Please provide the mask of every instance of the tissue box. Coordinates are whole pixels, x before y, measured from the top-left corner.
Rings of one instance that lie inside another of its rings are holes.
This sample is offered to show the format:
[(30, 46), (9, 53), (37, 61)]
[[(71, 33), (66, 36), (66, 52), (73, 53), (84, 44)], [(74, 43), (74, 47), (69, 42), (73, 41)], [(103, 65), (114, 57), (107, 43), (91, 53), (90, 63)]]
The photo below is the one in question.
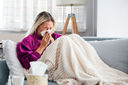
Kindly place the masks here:
[(44, 63), (40, 61), (34, 61), (36, 62), (32, 61), (34, 62), (30, 62), (31, 68), (30, 69), (30, 73), (28, 74), (37, 75), (44, 75), (46, 70), (48, 66)]
[(29, 75), (25, 76), (27, 77), (27, 85), (48, 85), (48, 76), (46, 75)]

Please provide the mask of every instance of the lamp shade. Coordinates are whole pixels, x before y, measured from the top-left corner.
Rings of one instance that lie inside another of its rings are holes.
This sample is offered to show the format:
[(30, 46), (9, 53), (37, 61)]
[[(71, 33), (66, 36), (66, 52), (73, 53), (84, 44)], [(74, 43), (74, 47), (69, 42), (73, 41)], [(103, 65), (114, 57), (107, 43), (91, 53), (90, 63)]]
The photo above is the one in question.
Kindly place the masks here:
[(73, 5), (77, 6), (82, 5), (86, 5), (88, 1), (89, 0), (56, 0), (56, 5), (59, 6), (68, 6), (72, 5), (75, 6)]

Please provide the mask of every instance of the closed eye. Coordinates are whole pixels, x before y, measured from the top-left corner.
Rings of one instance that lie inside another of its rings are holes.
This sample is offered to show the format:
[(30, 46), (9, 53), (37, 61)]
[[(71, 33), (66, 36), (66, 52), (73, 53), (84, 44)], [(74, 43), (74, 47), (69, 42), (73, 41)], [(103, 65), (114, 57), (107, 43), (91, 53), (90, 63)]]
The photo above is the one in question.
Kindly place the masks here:
[(53, 28), (44, 27), (45, 29), (50, 30)]

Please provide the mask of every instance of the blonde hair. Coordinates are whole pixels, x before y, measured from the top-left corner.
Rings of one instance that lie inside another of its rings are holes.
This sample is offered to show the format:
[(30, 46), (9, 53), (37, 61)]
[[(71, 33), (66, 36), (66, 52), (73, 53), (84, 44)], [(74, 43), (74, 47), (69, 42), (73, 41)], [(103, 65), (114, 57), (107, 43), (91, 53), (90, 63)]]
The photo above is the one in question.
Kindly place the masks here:
[(41, 25), (47, 21), (52, 21), (53, 23), (52, 33), (54, 33), (55, 29), (55, 22), (53, 18), (50, 13), (49, 13), (45, 11), (44, 11), (40, 13), (39, 13), (36, 18), (34, 23), (31, 29), (29, 29), (25, 36), (28, 36), (29, 35), (37, 32), (37, 28)]

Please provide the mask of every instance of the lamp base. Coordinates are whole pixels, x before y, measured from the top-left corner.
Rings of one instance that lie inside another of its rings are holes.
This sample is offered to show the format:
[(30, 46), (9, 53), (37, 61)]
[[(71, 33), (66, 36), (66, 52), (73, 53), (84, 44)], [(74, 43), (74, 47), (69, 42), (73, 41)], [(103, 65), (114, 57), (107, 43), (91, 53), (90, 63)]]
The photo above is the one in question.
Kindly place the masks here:
[(62, 32), (62, 35), (65, 35), (67, 28), (70, 18), (71, 18), (72, 24), (72, 33), (74, 33), (78, 34), (78, 30), (76, 21), (75, 14), (71, 13), (72, 14), (68, 14), (68, 16), (66, 20), (64, 28)]

